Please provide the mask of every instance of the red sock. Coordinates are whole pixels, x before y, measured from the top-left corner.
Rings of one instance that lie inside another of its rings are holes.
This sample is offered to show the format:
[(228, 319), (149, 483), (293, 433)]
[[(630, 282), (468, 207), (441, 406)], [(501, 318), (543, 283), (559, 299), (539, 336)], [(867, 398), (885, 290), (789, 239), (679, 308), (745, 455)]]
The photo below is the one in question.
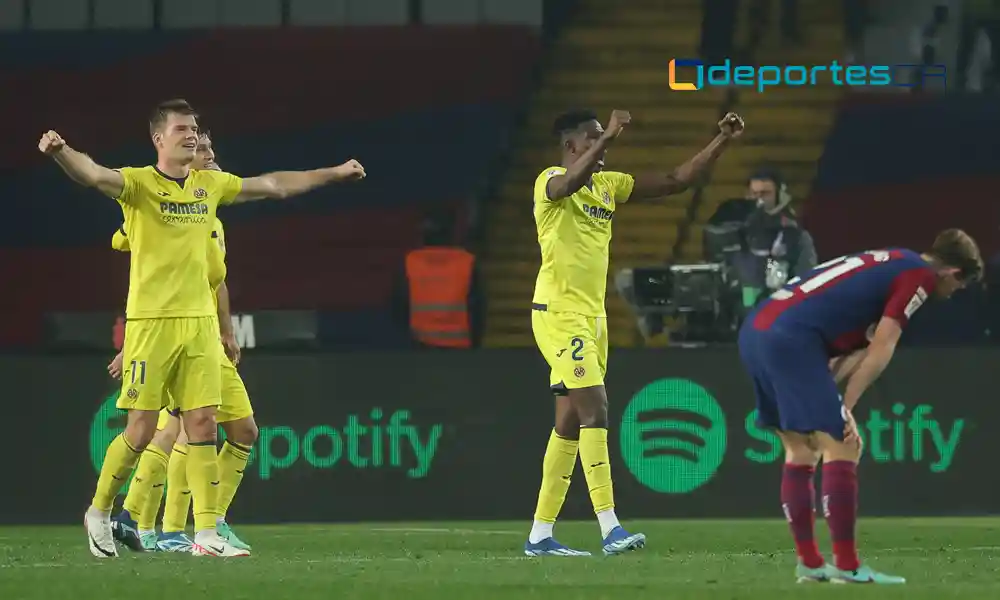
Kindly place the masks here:
[(856, 464), (848, 461), (833, 461), (823, 465), (823, 502), (824, 512), (831, 535), (835, 564), (838, 569), (852, 571), (858, 569), (860, 564), (855, 541), (855, 530), (858, 501), (858, 488)]
[(784, 464), (781, 488), (781, 500), (783, 509), (794, 539), (798, 557), (805, 566), (811, 568), (820, 568), (825, 562), (814, 538), (814, 505), (815, 491), (813, 481), (815, 470), (813, 466), (804, 465)]

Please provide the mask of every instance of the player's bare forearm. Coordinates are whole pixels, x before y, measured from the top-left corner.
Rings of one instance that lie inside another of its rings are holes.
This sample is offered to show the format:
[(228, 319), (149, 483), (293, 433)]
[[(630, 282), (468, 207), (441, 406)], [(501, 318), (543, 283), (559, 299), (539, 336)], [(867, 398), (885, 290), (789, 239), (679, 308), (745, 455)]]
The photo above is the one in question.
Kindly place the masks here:
[(233, 327), (231, 315), (230, 299), (227, 284), (223, 281), (216, 291), (218, 308), (218, 316), (221, 336), (226, 336), (233, 335)]
[(88, 187), (92, 187), (113, 198), (118, 198), (122, 193), (124, 186), (124, 180), (120, 173), (99, 165), (89, 156), (66, 145), (51, 155), (55, 161), (69, 177), (79, 184)]
[(275, 172), (255, 177), (244, 179), (242, 189), (235, 202), (264, 199), (282, 199), (299, 195), (329, 184), (363, 179), (366, 175), (363, 167), (355, 159), (338, 166), (306, 171), (289, 171)]
[(849, 410), (853, 410), (864, 393), (881, 375), (891, 360), (894, 353), (894, 347), (884, 346), (870, 347), (870, 348), (855, 372), (849, 378), (844, 395), (844, 405)]
[(564, 174), (550, 178), (545, 189), (550, 200), (558, 200), (569, 196), (581, 189), (589, 180), (595, 171), (599, 162), (614, 138), (608, 135), (604, 135), (600, 138), (574, 162), (569, 166)]
[(695, 183), (716, 161), (724, 152), (732, 138), (720, 132), (707, 146), (686, 162), (670, 172), (664, 173), (641, 174), (636, 176), (634, 187), (630, 200), (645, 200), (656, 199), (684, 192)]
[(834, 378), (835, 382), (839, 385), (850, 378), (856, 371), (867, 354), (867, 348), (855, 351), (850, 354), (832, 359), (830, 362), (831, 372)]

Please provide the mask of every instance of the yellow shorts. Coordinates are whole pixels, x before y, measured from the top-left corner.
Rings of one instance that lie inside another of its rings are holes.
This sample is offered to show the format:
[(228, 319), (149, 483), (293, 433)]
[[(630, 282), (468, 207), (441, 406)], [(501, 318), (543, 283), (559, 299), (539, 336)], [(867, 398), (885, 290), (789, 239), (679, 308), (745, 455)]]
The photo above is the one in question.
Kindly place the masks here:
[[(236, 368), (224, 354), (221, 367), (222, 378), (221, 403), (218, 409), (216, 418), (218, 423), (224, 423), (238, 420), (252, 416), (253, 411), (245, 385)], [(180, 410), (165, 408), (160, 413), (157, 425), (158, 430), (165, 429), (171, 417), (178, 417)], [(170, 406), (176, 406), (177, 402), (171, 401)]]
[(186, 318), (142, 319), (126, 321), (126, 327), (123, 354), (122, 390), (117, 403), (119, 409), (159, 411), (165, 407), (185, 411), (211, 406), (219, 406), (221, 402), (221, 361), (222, 347), (220, 343), (217, 317), (193, 317)]
[(607, 369), (608, 343), (606, 317), (592, 317), (570, 312), (552, 312), (534, 309), (532, 313), (532, 328), (537, 345), (551, 369), (550, 387), (555, 395), (565, 395), (566, 390), (602, 386)]

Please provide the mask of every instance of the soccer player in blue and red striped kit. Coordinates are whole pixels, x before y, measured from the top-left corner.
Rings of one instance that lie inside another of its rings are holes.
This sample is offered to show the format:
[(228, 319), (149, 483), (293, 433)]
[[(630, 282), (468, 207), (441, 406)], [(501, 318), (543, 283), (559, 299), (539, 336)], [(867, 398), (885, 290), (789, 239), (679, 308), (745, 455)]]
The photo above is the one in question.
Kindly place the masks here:
[[(983, 263), (975, 241), (960, 229), (950, 229), (940, 233), (929, 251), (921, 253), (895, 248), (864, 252), (832, 260), (789, 282), (750, 313), (739, 334), (740, 356), (755, 385), (759, 424), (776, 430), (786, 451), (780, 498), (793, 535), (799, 560), (796, 575), (799, 581), (827, 581), (837, 583), (906, 583), (904, 578), (878, 573), (860, 562), (855, 543), (858, 487), (857, 470), (862, 444), (851, 412), (863, 394), (889, 364), (905, 324), (929, 297), (947, 298), (982, 275)], [(827, 564), (814, 539), (814, 475), (821, 458), (823, 462), (822, 508), (832, 537), (834, 565)], [(838, 390), (838, 379), (847, 379), (843, 397)]]

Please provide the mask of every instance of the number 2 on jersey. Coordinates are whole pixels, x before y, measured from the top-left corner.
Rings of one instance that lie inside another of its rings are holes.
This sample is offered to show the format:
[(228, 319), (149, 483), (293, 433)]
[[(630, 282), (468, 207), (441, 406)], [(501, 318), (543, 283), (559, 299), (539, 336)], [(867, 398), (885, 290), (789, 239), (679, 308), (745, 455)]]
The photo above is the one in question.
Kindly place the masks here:
[[(852, 256), (842, 256), (819, 265), (814, 269), (822, 271), (803, 281), (799, 276), (788, 281), (787, 285), (795, 286), (806, 295), (845, 275), (867, 264), (862, 255), (854, 255)], [(780, 289), (773, 293), (771, 297), (776, 300), (784, 300), (790, 298), (794, 295), (793, 290)], [(889, 258), (889, 254), (883, 251), (866, 253), (877, 262), (886, 262)]]

